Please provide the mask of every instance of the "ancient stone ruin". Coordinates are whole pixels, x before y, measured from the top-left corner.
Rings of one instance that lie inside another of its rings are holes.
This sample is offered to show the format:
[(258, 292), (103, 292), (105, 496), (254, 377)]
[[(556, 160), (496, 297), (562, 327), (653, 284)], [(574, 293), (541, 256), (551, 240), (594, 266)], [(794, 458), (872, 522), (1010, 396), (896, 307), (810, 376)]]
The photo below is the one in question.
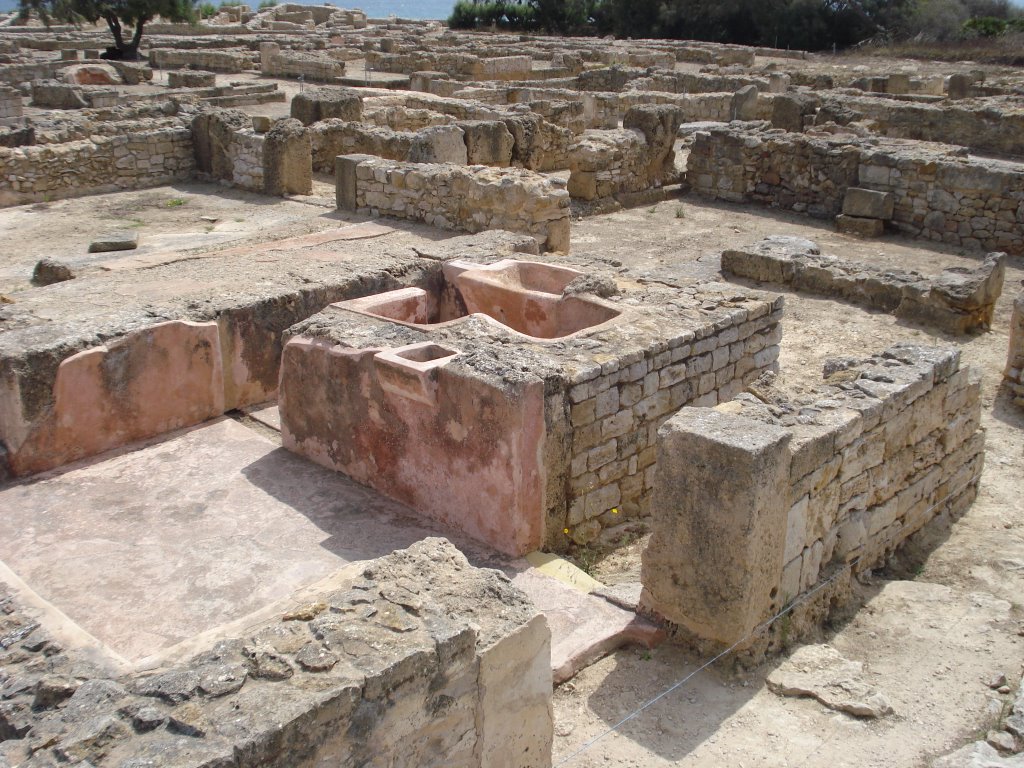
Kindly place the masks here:
[[(1009, 69), (982, 76), (966, 64), (907, 69), (792, 51), (680, 41), (639, 41), (451, 31), (442, 22), (368, 18), (360, 9), (283, 4), (262, 9), (225, 5), (203, 24), (149, 24), (139, 62), (100, 59), (107, 33), (0, 17), (0, 623), (0, 766), (550, 766), (597, 733), (635, 717), (683, 671), (678, 660), (655, 683), (629, 682), (640, 701), (611, 707), (564, 684), (610, 654), (628, 679), (633, 646), (686, 648), (702, 672), (711, 658), (739, 674), (870, 615), (872, 579), (924, 568), (929, 554), (970, 531), (972, 504), (1018, 503), (1024, 378), (1024, 77)], [(1005, 552), (972, 570), (958, 560), (935, 571), (971, 571), (970, 596), (1016, 587), (1018, 509), (984, 507), (985, 530), (1006, 531)], [(808, 667), (865, 671), (830, 645), (796, 653), (755, 687), (801, 694)], [(1024, 750), (1023, 704), (1004, 675), (997, 726), (973, 754), (1001, 760)], [(909, 706), (846, 704), (845, 713), (915, 722)], [(944, 719), (973, 735), (988, 709)], [(578, 728), (562, 719), (591, 705), (602, 721)], [(916, 762), (963, 747), (951, 734)], [(709, 711), (692, 695), (678, 709), (687, 719)], [(683, 759), (675, 746), (628, 760)], [(696, 725), (690, 750), (717, 741)], [(734, 764), (734, 756), (700, 755), (705, 764)], [(986, 609), (1012, 599), (970, 597)], [(1012, 622), (986, 624), (986, 642)]]

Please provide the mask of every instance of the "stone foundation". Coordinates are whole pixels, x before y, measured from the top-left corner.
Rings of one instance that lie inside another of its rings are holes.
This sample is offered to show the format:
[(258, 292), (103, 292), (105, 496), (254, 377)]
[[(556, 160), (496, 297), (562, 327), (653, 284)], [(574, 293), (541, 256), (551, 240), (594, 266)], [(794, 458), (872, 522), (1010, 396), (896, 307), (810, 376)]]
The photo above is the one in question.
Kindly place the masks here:
[(722, 253), (722, 272), (727, 275), (786, 285), (795, 290), (844, 299), (868, 308), (878, 309), (949, 332), (961, 334), (990, 328), (996, 303), (1001, 293), (1005, 271), (1006, 254), (998, 253), (989, 254), (983, 265), (975, 269), (951, 268), (932, 278), (915, 272), (845, 261), (823, 254), (814, 242), (800, 238), (779, 236), (768, 238), (744, 249), (728, 250)]
[(861, 139), (851, 135), (801, 134), (767, 131), (755, 123), (752, 127), (721, 126), (697, 133), (688, 163), (687, 177), (695, 193), (736, 202), (757, 202), (826, 218), (839, 214), (847, 189), (853, 186), (893, 195), (892, 227), (912, 236), (975, 249), (1001, 250), (1014, 255), (1024, 253), (1024, 164), (969, 157), (964, 150), (941, 145), (916, 145), (895, 140)]
[(660, 430), (651, 541), (643, 556), (643, 605), (678, 626), (681, 634), (703, 645), (763, 650), (772, 639), (752, 635), (761, 624), (798, 598), (829, 582), (799, 613), (805, 626), (822, 620), (847, 598), (851, 578), (881, 564), (904, 540), (939, 515), (958, 516), (975, 497), (983, 463), (984, 434), (980, 429), (980, 382), (959, 365), (959, 353), (951, 349), (897, 345), (868, 360), (841, 359), (827, 364), (825, 384), (797, 398), (764, 387), (715, 409), (684, 409)]
[(174, 48), (153, 48), (148, 53), (151, 66), (162, 69), (192, 69), (226, 73), (237, 73), (254, 70), (253, 54), (231, 51), (203, 50), (189, 50)]
[(260, 48), (260, 72), (265, 76), (299, 78), (315, 82), (331, 82), (345, 75), (345, 63), (324, 54), (310, 53), (299, 51), (281, 51), (280, 46), (274, 43), (261, 43)]
[(19, 752), (33, 764), (86, 763), (97, 768), (149, 764), (172, 768), (221, 765), (254, 768), (260, 766), (387, 765), (542, 768), (550, 767), (553, 726), (551, 706), (550, 633), (545, 620), (522, 593), (497, 571), (476, 569), (445, 539), (428, 538), (406, 549), (356, 567), (310, 605), (296, 606), (277, 621), (248, 628), (243, 636), (222, 640), (185, 662), (149, 673), (105, 677), (83, 654), (65, 650), (0, 590), (0, 606), (5, 610), (6, 686), (0, 721), (6, 754), (20, 764)]
[(569, 194), (554, 181), (528, 171), (438, 164), (400, 163), (364, 155), (338, 156), (337, 163), (338, 207), (343, 210), (366, 211), (374, 215), (422, 221), (440, 228), (470, 232), (501, 229), (533, 235), (545, 250), (569, 252)]
[(0, 148), (0, 163), (6, 172), (0, 179), (0, 205), (7, 206), (53, 199), (156, 186), (190, 178), (195, 166), (191, 131), (184, 125), (110, 136), (95, 136), (90, 140), (81, 140), (57, 144)]

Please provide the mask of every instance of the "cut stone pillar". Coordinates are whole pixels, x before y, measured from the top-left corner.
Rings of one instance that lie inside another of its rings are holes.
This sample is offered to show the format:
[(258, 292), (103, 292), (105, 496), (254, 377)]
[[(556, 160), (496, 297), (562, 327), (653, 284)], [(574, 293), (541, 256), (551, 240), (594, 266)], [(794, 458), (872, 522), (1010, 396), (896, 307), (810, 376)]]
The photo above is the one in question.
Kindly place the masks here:
[(374, 159), (369, 155), (355, 155), (337, 156), (335, 160), (336, 186), (336, 202), (338, 209), (352, 211), (357, 210), (357, 198), (356, 187), (357, 183), (356, 168), (365, 160)]
[(684, 408), (659, 429), (651, 540), (642, 558), (643, 605), (701, 639), (727, 646), (741, 640), (770, 615), (782, 572), (788, 514), (789, 451), (790, 431), (712, 409)]
[(312, 151), (310, 133), (297, 119), (284, 119), (276, 122), (267, 134), (263, 152), (264, 176), (264, 190), (266, 194), (278, 196), (289, 194), (310, 194), (312, 190)]

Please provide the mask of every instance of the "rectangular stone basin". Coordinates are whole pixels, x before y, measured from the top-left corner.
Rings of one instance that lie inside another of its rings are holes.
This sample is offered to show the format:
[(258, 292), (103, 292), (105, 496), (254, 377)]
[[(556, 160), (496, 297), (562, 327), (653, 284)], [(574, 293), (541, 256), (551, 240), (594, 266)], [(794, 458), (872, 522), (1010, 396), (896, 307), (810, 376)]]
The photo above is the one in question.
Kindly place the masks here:
[(442, 283), (430, 289), (411, 287), (335, 304), (337, 307), (416, 326), (429, 326), (454, 322), (471, 315), (478, 314), (497, 322), (517, 333), (536, 339), (562, 339), (613, 321), (621, 314), (621, 310), (594, 298), (563, 294), (564, 288), (584, 273), (574, 269), (534, 262), (506, 260), (487, 266), (454, 260), (444, 265)]

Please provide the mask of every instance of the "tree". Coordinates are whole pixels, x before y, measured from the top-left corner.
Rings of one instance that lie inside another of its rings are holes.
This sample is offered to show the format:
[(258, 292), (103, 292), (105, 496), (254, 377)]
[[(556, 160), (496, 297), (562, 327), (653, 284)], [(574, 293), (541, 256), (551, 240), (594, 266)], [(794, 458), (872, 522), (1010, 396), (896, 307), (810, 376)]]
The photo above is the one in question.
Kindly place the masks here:
[[(34, 11), (48, 25), (54, 20), (71, 24), (106, 22), (114, 39), (114, 47), (108, 48), (104, 57), (108, 58), (133, 60), (138, 58), (138, 51), (145, 24), (158, 16), (173, 22), (191, 22), (195, 20), (195, 0), (19, 0), (20, 12), (23, 17)], [(134, 28), (130, 40), (126, 42), (124, 36), (124, 27)]]

